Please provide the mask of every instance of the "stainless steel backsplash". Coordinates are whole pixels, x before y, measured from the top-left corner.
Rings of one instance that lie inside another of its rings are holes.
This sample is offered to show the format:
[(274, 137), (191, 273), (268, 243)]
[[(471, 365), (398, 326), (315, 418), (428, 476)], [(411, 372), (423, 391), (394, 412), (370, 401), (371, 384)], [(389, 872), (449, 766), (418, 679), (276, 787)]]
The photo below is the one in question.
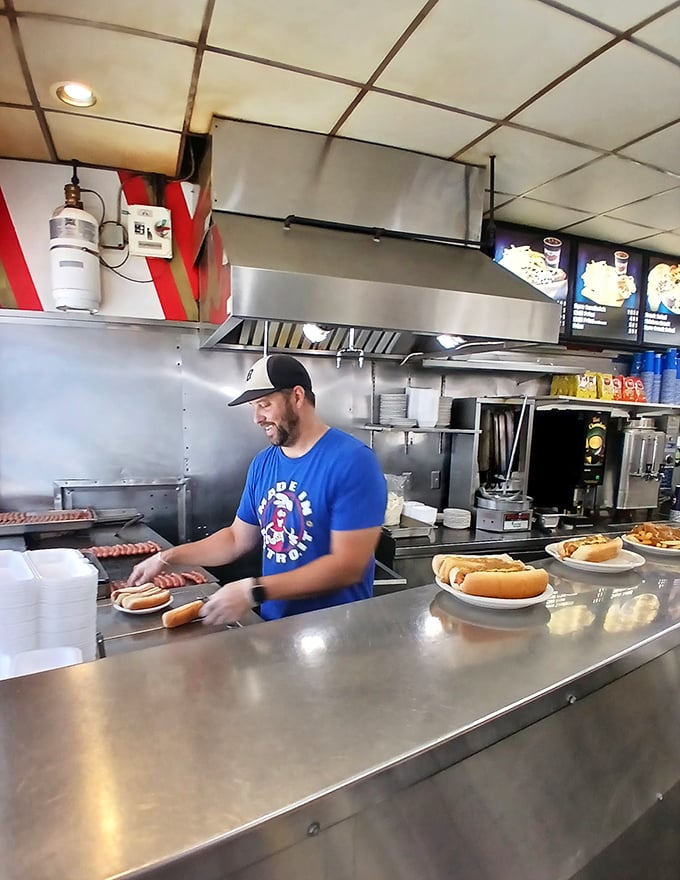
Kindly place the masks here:
[[(252, 422), (249, 406), (228, 409), (226, 404), (238, 391), (246, 371), (261, 354), (237, 350), (213, 351), (199, 349), (199, 328), (173, 324), (64, 319), (59, 316), (1, 316), (0, 329), (0, 510), (53, 507), (54, 480), (130, 481), (189, 476), (191, 483), (191, 514), (189, 534), (197, 539), (230, 522), (236, 509), (251, 457), (267, 443), (262, 433)], [(517, 394), (521, 377), (510, 374), (438, 373), (388, 361), (365, 362), (363, 369), (348, 360), (337, 370), (335, 357), (301, 356), (313, 376), (319, 414), (327, 423), (349, 431), (374, 448), (386, 472), (412, 474), (407, 497), (441, 507), (446, 498), (450, 436), (411, 434), (412, 444), (405, 448), (403, 432), (369, 433), (359, 427), (372, 419), (371, 402), (379, 392), (413, 386), (436, 388), (457, 398), (480, 394)], [(101, 507), (142, 506), (149, 523), (172, 541), (176, 538), (173, 490), (133, 489), (97, 494)], [(546, 379), (532, 379), (519, 389), (534, 394), (546, 389)], [(431, 471), (441, 471), (441, 489), (430, 489)], [(74, 507), (91, 497), (73, 495)]]

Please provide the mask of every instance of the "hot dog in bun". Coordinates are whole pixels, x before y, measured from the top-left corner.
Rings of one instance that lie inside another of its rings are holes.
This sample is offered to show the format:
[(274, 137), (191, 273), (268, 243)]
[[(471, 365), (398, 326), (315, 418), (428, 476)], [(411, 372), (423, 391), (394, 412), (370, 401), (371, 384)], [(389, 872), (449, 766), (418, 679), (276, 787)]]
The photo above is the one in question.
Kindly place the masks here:
[(602, 562), (613, 559), (621, 550), (623, 546), (621, 538), (608, 538), (600, 534), (596, 534), (579, 539), (564, 541), (556, 548), (561, 558), (569, 558), (580, 561), (593, 562)]
[(530, 598), (540, 595), (546, 590), (548, 583), (548, 575), (546, 571), (536, 569), (510, 557), (471, 557), (438, 555), (432, 559), (432, 568), (439, 580), (467, 594), (491, 598), (513, 599)]

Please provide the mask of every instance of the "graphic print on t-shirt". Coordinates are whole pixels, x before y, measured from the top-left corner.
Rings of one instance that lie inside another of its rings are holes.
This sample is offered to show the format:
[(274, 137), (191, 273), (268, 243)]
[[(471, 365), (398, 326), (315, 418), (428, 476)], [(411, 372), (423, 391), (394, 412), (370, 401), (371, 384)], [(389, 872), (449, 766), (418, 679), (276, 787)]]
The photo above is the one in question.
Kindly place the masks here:
[(313, 513), (311, 503), (304, 490), (298, 491), (297, 481), (280, 481), (269, 489), (258, 505), (258, 513), (264, 545), (264, 554), (266, 559), (282, 564), (300, 559), (312, 541), (312, 535), (309, 530), (313, 527), (312, 517)]

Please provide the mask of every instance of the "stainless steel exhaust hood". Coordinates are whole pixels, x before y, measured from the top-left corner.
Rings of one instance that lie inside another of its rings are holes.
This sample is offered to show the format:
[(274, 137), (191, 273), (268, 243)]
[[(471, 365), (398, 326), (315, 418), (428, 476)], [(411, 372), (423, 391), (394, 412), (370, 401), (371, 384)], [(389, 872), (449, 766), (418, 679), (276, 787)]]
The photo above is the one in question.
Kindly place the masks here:
[[(203, 343), (203, 348), (243, 340), (242, 330), (266, 321), (281, 322), (287, 348), (303, 348), (299, 328), (305, 323), (364, 330), (364, 339), (379, 332), (374, 348), (376, 353), (401, 354), (424, 349), (421, 338), (443, 334), (520, 343), (554, 343), (558, 340), (561, 306), (494, 262), (476, 247), (431, 240), (437, 238), (471, 241), (479, 237), (483, 199), (481, 170), (390, 148), (244, 123), (220, 122), (213, 130), (212, 182), (216, 247), (224, 252), (212, 254), (212, 263), (220, 262), (219, 294), (214, 283), (201, 295), (202, 319), (217, 312), (221, 323)], [(291, 215), (319, 218), (314, 226), (283, 220)], [(215, 310), (215, 298), (224, 300), (224, 308)], [(349, 225), (365, 227), (366, 231), (348, 231)]]
[(375, 241), (370, 235), (294, 225), (287, 229), (282, 221), (219, 213), (212, 216), (223, 241), (228, 264), (230, 292), (230, 323), (216, 331), (213, 343), (222, 338), (242, 319), (271, 320), (295, 324), (309, 323), (431, 335), (445, 334), (527, 342), (556, 342), (559, 330), (560, 306), (485, 256), (478, 249), (435, 243), (382, 237)]

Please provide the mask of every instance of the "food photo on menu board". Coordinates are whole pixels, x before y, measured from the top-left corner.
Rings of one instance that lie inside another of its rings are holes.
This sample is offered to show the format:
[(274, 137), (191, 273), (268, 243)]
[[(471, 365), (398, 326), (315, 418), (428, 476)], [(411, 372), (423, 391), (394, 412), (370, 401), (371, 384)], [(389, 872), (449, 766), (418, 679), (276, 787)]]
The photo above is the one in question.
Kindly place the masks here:
[(680, 337), (680, 258), (650, 255), (646, 283), (646, 301), (644, 323), (644, 342), (665, 345), (675, 345)]
[(552, 233), (539, 230), (510, 228), (499, 225), (496, 229), (495, 261), (562, 305), (561, 329), (564, 329), (568, 288), (569, 243)]
[(638, 334), (642, 257), (639, 253), (631, 252), (620, 245), (580, 241), (577, 246), (575, 290), (571, 332), (573, 336), (584, 336), (606, 340), (636, 342)]

